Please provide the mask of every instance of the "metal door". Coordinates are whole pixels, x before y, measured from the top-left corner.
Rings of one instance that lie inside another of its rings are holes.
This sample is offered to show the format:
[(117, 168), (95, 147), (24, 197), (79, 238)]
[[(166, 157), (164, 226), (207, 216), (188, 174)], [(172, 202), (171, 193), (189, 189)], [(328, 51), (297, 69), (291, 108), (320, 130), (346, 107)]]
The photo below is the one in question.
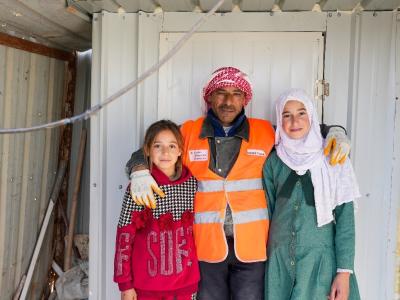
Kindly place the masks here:
[[(196, 33), (187, 43), (159, 72), (158, 109), (158, 119), (166, 118), (181, 123), (187, 119), (194, 119), (200, 116), (204, 111), (204, 105), (201, 95), (202, 89), (212, 71), (222, 66), (235, 66), (248, 74), (253, 85), (253, 99), (246, 108), (247, 115), (258, 118), (265, 118), (275, 123), (275, 119), (273, 106), (278, 95), (286, 89), (292, 87), (304, 88), (309, 94), (314, 96), (316, 81), (323, 78), (323, 63), (324, 37), (321, 32), (235, 32), (228, 33), (212, 32), (204, 33)], [(181, 33), (160, 33), (160, 57), (164, 56), (176, 43), (182, 35)], [(321, 112), (320, 101), (315, 97)]]

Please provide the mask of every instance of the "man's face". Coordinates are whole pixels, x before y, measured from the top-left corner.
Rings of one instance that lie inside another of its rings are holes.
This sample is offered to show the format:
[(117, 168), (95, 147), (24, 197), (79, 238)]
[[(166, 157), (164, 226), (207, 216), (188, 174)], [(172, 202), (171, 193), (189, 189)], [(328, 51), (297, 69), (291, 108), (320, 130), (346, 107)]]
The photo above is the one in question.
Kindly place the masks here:
[(242, 110), (244, 106), (245, 100), (245, 94), (239, 89), (235, 87), (222, 87), (224, 88), (219, 88), (213, 91), (209, 99), (209, 103), (214, 113), (218, 118), (223, 126), (230, 126), (235, 118), (239, 115)]

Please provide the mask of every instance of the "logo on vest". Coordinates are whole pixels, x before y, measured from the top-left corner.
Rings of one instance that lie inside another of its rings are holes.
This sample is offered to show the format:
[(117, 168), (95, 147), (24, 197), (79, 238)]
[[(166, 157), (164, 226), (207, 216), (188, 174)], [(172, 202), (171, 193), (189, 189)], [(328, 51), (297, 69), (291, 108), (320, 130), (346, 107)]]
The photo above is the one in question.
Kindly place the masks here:
[(208, 159), (208, 150), (206, 149), (202, 150), (189, 150), (189, 157), (190, 161), (207, 161)]
[(265, 151), (261, 149), (248, 149), (247, 152), (248, 155), (253, 156), (258, 156), (265, 157), (266, 155)]

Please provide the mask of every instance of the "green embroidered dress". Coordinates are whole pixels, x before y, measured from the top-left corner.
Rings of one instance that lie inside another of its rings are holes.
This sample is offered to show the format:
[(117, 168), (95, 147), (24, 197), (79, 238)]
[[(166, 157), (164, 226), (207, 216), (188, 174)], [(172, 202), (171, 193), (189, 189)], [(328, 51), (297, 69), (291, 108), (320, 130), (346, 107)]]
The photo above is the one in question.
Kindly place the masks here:
[[(314, 201), (313, 187), (309, 171), (302, 176), (298, 175), (282, 162), (274, 150), (269, 156), (264, 166), (263, 171), (265, 189), (267, 194), (270, 225), (265, 281), (265, 300), (284, 300), (288, 299), (309, 300), (326, 300), (338, 268), (352, 270), (354, 269), (355, 240), (354, 215), (353, 202), (346, 203), (334, 209), (335, 222), (317, 228), (316, 211)], [(349, 300), (360, 299), (357, 283), (353, 273), (350, 277), (350, 291)]]

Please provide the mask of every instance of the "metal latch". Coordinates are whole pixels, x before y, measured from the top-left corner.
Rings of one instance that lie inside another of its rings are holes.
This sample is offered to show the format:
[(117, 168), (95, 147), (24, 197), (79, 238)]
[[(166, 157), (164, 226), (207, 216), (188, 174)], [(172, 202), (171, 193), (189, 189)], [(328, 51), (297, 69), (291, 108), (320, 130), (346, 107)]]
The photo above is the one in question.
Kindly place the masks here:
[(317, 99), (317, 97), (319, 98), (323, 96), (329, 96), (329, 82), (328, 82), (325, 80), (316, 80), (314, 90), (314, 94)]

